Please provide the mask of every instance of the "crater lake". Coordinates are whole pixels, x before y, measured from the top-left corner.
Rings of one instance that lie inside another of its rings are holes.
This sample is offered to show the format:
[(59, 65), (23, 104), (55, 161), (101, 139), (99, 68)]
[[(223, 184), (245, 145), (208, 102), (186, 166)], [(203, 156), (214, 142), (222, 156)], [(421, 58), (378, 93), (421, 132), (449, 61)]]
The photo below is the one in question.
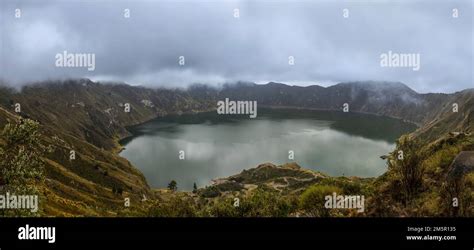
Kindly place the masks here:
[[(278, 165), (289, 162), (295, 162), (303, 168), (311, 169), (335, 176), (347, 176), (374, 177), (383, 174), (387, 169), (386, 161), (379, 158), (394, 150), (396, 141), (401, 135), (416, 130), (416, 125), (398, 119), (368, 114), (310, 110), (288, 109), (259, 109), (258, 117), (252, 120), (246, 115), (239, 116), (231, 115), (219, 115), (215, 112), (180, 115), (172, 115), (158, 118), (140, 125), (128, 128), (133, 135), (120, 141), (124, 148), (120, 155), (126, 158), (143, 173), (150, 185), (155, 188), (165, 188), (171, 180), (176, 180), (179, 190), (192, 190), (194, 182), (199, 187), (210, 185), (213, 179), (230, 176), (263, 163), (269, 162)], [(288, 159), (293, 155), (295, 159)]]

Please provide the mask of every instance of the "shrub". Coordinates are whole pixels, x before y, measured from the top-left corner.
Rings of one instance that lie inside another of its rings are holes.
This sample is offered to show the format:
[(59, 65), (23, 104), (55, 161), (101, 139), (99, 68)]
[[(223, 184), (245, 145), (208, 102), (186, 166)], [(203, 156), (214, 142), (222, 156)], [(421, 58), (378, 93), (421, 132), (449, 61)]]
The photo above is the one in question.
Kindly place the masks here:
[(330, 210), (324, 206), (325, 202), (325, 197), (332, 194), (334, 192), (338, 194), (342, 194), (342, 190), (338, 187), (334, 186), (322, 185), (314, 185), (309, 188), (301, 194), (299, 201), (299, 207), (303, 210), (306, 215), (314, 217), (326, 217), (330, 215)]
[(200, 190), (200, 195), (205, 198), (214, 198), (219, 196), (220, 194), (220, 192), (216, 186), (209, 186), (211, 187), (207, 187), (201, 191)]
[[(2, 137), (6, 143), (0, 147), (0, 170), (2, 178), (3, 191), (13, 193), (17, 195), (38, 195), (39, 193), (37, 186), (44, 180), (44, 163), (42, 158), (48, 150), (41, 142), (41, 136), (39, 132), (39, 123), (29, 119), (22, 119), (15, 123), (10, 123), (5, 126), (2, 132)], [(32, 216), (33, 214), (28, 210), (23, 210), (10, 210), (1, 212), (5, 215), (22, 216)]]
[(193, 199), (184, 195), (177, 194), (172, 196), (170, 200), (166, 202), (159, 202), (153, 206), (149, 210), (148, 215), (152, 217), (196, 217), (198, 211), (197, 206)]
[[(413, 197), (419, 190), (422, 184), (423, 179), (424, 169), (421, 163), (424, 158), (420, 150), (419, 141), (414, 140), (410, 139), (407, 135), (403, 135), (397, 142), (397, 149), (392, 154), (393, 160), (389, 162), (390, 168), (394, 170), (397, 176), (400, 181), (403, 193), (405, 198), (404, 202), (405, 206)], [(398, 155), (400, 151), (403, 152), (403, 158), (399, 160)]]
[(216, 201), (209, 209), (210, 216), (223, 217), (288, 217), (297, 207), (297, 202), (294, 202), (291, 197), (283, 196), (278, 192), (264, 189), (265, 188), (258, 188), (246, 195), (237, 197), (235, 198), (239, 198), (239, 206), (235, 207), (234, 204), (234, 198), (222, 198)]

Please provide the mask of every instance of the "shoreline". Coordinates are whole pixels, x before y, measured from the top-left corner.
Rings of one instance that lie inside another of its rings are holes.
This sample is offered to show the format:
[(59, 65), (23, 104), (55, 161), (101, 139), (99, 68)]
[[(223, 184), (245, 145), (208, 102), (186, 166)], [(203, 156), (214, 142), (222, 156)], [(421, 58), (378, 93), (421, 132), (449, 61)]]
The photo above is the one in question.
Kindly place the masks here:
[[(306, 111), (304, 110), (311, 111), (325, 111), (342, 112), (341, 110), (337, 109), (330, 109), (312, 108), (308, 107), (288, 106), (270, 106), (264, 105), (261, 107), (269, 109), (280, 109), (293, 110), (291, 109)], [(412, 123), (410, 124), (416, 125), (417, 129), (423, 126), (424, 124), (422, 123), (409, 120), (394, 116), (381, 114), (374, 113), (361, 111), (352, 111), (347, 113), (351, 113), (360, 114), (370, 115), (374, 115), (380, 117), (385, 117), (400, 120), (407, 123)]]
[[(143, 174), (141, 170), (133, 164), (126, 158), (120, 155), (120, 153), (127, 149), (124, 145), (119, 142), (135, 136), (130, 130), (130, 128), (136, 127), (166, 116), (196, 115), (204, 113), (210, 113), (216, 111), (216, 108), (211, 110), (198, 111), (182, 113), (177, 112), (159, 116), (156, 116), (141, 123), (125, 126), (125, 128), (129, 134), (125, 136), (115, 138), (114, 140), (116, 145), (112, 150), (114, 154), (125, 159), (130, 162), (132, 166)], [(267, 106), (265, 105), (260, 108), (271, 110), (287, 110), (310, 111), (342, 112), (341, 110), (329, 109), (311, 108), (305, 107), (283, 106)], [(396, 117), (366, 112), (353, 111), (349, 113), (369, 115), (374, 115), (380, 117), (385, 117), (399, 120), (408, 123), (415, 125), (416, 129), (410, 133), (417, 131), (421, 127), (417, 123)], [(331, 176), (329, 177), (336, 178), (342, 177), (351, 178), (370, 179), (379, 177), (386, 173), (388, 170), (377, 176), (366, 177), (356, 176)], [(210, 186), (217, 185), (216, 180), (225, 180), (234, 175), (240, 174), (240, 172), (229, 176), (225, 176), (217, 177), (211, 180), (209, 184)], [(167, 190), (167, 187), (150, 187), (151, 190)], [(242, 171), (256, 168), (257, 166), (244, 169)], [(380, 156), (377, 157), (382, 158), (386, 165), (386, 159), (384, 159)], [(318, 170), (307, 169), (311, 171), (315, 172)], [(192, 192), (184, 190), (180, 192)], [(148, 182), (145, 175), (145, 179), (148, 185)], [(390, 152), (386, 153), (389, 154)]]

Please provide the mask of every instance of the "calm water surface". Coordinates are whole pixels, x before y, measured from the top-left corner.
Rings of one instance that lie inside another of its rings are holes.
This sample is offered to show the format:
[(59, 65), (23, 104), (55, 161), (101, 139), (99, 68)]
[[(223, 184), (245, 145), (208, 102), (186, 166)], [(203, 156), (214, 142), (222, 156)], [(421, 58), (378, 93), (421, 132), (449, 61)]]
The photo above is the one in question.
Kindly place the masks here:
[[(378, 176), (386, 171), (386, 163), (379, 157), (394, 149), (394, 142), (400, 135), (415, 130), (415, 125), (395, 119), (371, 115), (325, 111), (275, 110), (259, 110), (258, 117), (252, 120), (246, 116), (229, 116), (206, 113), (194, 115), (170, 116), (154, 120), (129, 129), (135, 135), (120, 142), (126, 147), (120, 154), (142, 171), (151, 186), (157, 188), (166, 187), (171, 180), (177, 180), (179, 190), (191, 190), (194, 182), (200, 187), (208, 185), (212, 179), (236, 174), (265, 162), (279, 164), (295, 161), (302, 167), (316, 170), (335, 176), (359, 176), (363, 177)], [(293, 149), (295, 160), (288, 160), (288, 151)], [(185, 150), (185, 160), (179, 160), (179, 150)]]

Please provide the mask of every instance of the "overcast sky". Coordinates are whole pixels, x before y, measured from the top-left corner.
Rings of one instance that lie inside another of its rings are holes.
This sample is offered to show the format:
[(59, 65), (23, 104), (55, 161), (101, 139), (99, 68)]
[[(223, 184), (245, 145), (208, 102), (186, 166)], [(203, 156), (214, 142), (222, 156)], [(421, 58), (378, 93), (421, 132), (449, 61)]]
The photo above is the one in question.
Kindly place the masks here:
[[(473, 5), (471, 0), (435, 1), (431, 0), (379, 1), (291, 1), (171, 1), (65, 1), (39, 1), (1, 0), (1, 77), (5, 82), (18, 86), (30, 81), (70, 77), (88, 77), (94, 80), (124, 81), (128, 83), (152, 86), (181, 87), (194, 83), (218, 84), (237, 81), (250, 81), (259, 83), (274, 81), (298, 85), (308, 85), (317, 84), (327, 86), (338, 82), (368, 80), (401, 81), (419, 92), (450, 92), (473, 87)], [(95, 71), (89, 71), (85, 68), (59, 68), (55, 66), (56, 54), (64, 51), (71, 53), (94, 53), (96, 62)], [(380, 66), (380, 55), (389, 51), (400, 53), (420, 53), (420, 71), (415, 71), (411, 68), (385, 68)], [(453, 8), (459, 9), (459, 18), (452, 18)], [(185, 57), (185, 66), (178, 65), (180, 55)], [(21, 18), (15, 18), (15, 9), (21, 9)], [(130, 18), (124, 18), (124, 11), (130, 8)], [(240, 18), (234, 18), (234, 9), (239, 9)], [(294, 56), (294, 65), (287, 64), (290, 56)], [(344, 18), (343, 9), (349, 10), (349, 18)]]

